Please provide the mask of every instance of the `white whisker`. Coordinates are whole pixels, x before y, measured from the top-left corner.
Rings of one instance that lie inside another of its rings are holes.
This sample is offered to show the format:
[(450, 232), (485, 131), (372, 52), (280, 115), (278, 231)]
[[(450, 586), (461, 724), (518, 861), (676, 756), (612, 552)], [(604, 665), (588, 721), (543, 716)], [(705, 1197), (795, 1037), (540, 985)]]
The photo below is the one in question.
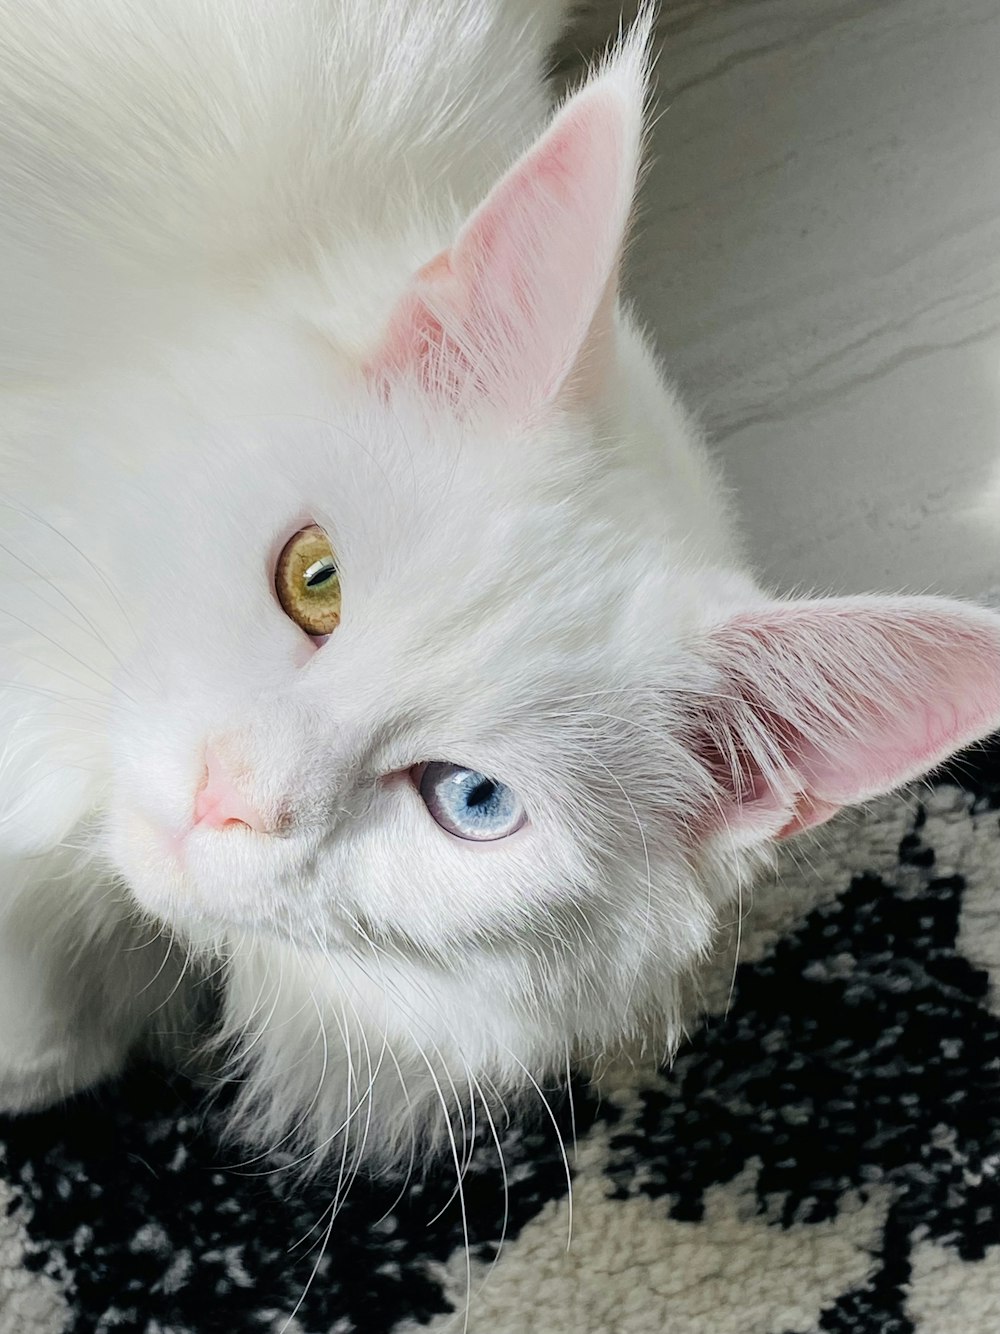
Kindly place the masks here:
[(573, 1228), (573, 1194), (572, 1173), (558, 1121), (546, 1096), (535, 1078), (517, 1055), (508, 1048), (507, 1054), (521, 1070), (538, 1095), (554, 1129), (563, 1164), (567, 1187), (567, 1199), (568, 1217), (566, 1250), (570, 1250)]

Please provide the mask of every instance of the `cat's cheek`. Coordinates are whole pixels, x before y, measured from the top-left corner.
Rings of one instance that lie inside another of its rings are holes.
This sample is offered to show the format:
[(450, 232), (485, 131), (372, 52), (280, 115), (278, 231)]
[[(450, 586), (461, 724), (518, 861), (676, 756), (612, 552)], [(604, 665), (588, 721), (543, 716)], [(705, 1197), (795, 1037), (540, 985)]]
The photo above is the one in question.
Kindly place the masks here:
[(329, 879), (336, 892), (343, 892), (350, 914), (392, 937), (406, 937), (415, 953), (440, 950), (452, 941), (474, 946), (497, 935), (508, 941), (530, 931), (537, 912), (540, 925), (546, 930), (553, 910), (580, 895), (580, 888), (593, 882), (593, 866), (569, 833), (544, 823), (528, 823), (509, 837), (491, 842), (459, 839), (437, 826), (409, 782), (402, 786), (400, 808), (393, 820), (384, 814), (376, 836), (351, 842), (340, 850)]

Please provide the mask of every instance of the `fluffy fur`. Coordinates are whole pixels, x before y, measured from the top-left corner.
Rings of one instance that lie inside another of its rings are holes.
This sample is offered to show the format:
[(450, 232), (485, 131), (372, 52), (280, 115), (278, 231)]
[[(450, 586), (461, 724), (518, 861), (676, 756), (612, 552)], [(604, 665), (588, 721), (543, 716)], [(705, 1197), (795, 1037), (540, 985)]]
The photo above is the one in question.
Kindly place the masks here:
[[(757, 585), (734, 539), (722, 491), (697, 436), (617, 297), (617, 274), (641, 158), (649, 13), (550, 124), (542, 73), (560, 7), (521, 0), (224, 0), (129, 4), (108, 0), (5, 0), (0, 75), (0, 374), (2, 378), (0, 607), (0, 1106), (35, 1107), (115, 1071), (137, 1044), (193, 1034), (207, 977), (222, 990), (213, 1046), (241, 1079), (239, 1126), (264, 1146), (291, 1140), (307, 1161), (396, 1160), (443, 1133), (457, 1162), (473, 1121), (557, 1070), (637, 1037), (676, 1038), (679, 988), (771, 843), (908, 779), (1000, 723), (1000, 621), (976, 608), (934, 599), (778, 600)], [(522, 796), (530, 822), (510, 839), (478, 845), (450, 837), (427, 814), (409, 772), (426, 760), (454, 761), (502, 779)], [(284, 615), (273, 594), (273, 564), (286, 539), (307, 521), (323, 525), (336, 548), (345, 592), (342, 626), (319, 648)], [(207, 742), (275, 832), (191, 826)]]

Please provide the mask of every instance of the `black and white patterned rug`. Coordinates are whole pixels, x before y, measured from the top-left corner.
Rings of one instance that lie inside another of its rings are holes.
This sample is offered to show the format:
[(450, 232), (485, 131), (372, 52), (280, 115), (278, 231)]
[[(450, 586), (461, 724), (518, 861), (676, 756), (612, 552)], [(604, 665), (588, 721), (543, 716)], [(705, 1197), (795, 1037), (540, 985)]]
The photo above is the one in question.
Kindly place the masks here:
[(300, 1185), (269, 1161), (241, 1166), (220, 1146), (217, 1117), (194, 1088), (155, 1069), (137, 1069), (125, 1082), (46, 1115), (0, 1122), (0, 1334), (210, 1333), (380, 1334), (469, 1329), (484, 1334), (989, 1334), (1000, 1325), (1000, 743), (956, 763), (931, 786), (875, 805), (790, 848), (773, 883), (760, 886), (745, 924), (735, 981), (724, 957), (709, 986), (710, 1015), (668, 1071), (606, 1075), (600, 1096), (583, 1082), (551, 1103), (568, 1150), (570, 1185), (552, 1119), (510, 1126), (502, 1134), (506, 1179), (486, 1139), (463, 1181), (466, 1225), (446, 1167), (407, 1187), (358, 1183), (332, 1222), (329, 1184)]

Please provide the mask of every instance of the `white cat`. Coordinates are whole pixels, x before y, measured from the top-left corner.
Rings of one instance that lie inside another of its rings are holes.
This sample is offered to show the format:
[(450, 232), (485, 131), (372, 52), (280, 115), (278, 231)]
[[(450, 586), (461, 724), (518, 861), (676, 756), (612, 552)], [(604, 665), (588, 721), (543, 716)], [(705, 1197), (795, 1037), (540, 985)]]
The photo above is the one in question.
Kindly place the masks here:
[(1000, 617), (934, 598), (783, 600), (758, 587), (734, 538), (722, 493), (699, 439), (617, 296), (617, 277), (642, 151), (649, 15), (551, 120), (542, 75), (560, 6), (517, 0), (3, 0), (0, 52), (0, 514), (0, 1106), (34, 1108), (117, 1070), (139, 1042), (193, 1030), (201, 977), (222, 987), (222, 1017), (212, 1041), (244, 1079), (236, 1117), (264, 1145), (292, 1135), (305, 1156), (389, 1160), (440, 1129), (452, 1137), (506, 1094), (637, 1034), (676, 1035), (678, 989), (770, 844), (907, 780), (1000, 724)]

